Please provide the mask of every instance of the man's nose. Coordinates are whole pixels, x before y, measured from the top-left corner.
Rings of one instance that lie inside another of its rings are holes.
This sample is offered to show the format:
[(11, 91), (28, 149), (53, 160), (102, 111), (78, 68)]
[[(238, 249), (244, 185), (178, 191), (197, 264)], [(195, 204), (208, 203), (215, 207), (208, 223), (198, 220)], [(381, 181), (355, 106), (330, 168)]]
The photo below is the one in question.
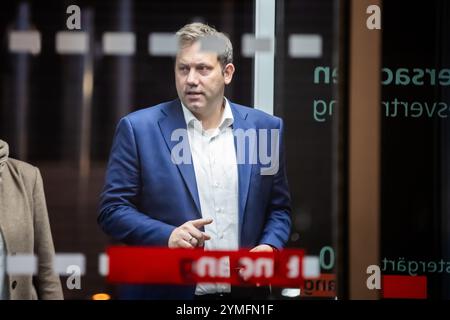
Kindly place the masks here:
[(198, 79), (197, 74), (195, 68), (191, 68), (187, 77), (187, 84), (192, 85), (197, 85), (198, 83)]

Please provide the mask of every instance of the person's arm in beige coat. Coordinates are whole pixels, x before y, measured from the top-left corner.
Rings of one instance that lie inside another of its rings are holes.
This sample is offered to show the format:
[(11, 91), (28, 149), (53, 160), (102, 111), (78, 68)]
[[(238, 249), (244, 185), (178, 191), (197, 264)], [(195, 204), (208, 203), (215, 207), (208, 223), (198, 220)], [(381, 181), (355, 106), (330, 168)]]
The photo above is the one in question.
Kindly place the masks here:
[(52, 299), (63, 299), (61, 283), (58, 275), (53, 272), (53, 260), (55, 252), (51, 232), (44, 192), (42, 177), (38, 169), (36, 167), (36, 177), (33, 191), (34, 213), (34, 251), (38, 259), (38, 270), (36, 287), (39, 299), (51, 300)]

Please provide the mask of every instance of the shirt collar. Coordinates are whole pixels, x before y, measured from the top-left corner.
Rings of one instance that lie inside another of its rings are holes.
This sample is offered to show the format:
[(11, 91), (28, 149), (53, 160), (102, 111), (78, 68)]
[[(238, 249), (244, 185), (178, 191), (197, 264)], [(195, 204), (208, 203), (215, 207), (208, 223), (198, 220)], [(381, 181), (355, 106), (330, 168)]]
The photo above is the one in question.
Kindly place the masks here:
[[(228, 99), (227, 100), (224, 96), (225, 106), (224, 111), (220, 122), (218, 128), (219, 129), (221, 130), (232, 125), (234, 121), (234, 119)], [(200, 122), (190, 110), (180, 101), (181, 103), (184, 116), (187, 127), (190, 125), (194, 126), (194, 127), (198, 124), (200, 124)]]

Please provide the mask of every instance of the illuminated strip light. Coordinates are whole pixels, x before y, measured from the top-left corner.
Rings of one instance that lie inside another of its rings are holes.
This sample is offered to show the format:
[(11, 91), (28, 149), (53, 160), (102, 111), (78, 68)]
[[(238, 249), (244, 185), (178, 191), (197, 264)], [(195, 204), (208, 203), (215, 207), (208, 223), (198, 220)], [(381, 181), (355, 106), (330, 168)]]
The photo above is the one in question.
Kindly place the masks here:
[(271, 52), (273, 44), (271, 39), (269, 38), (257, 38), (252, 34), (244, 34), (242, 37), (242, 55), (245, 57), (254, 57), (257, 51), (258, 52)]
[(103, 52), (107, 55), (131, 55), (135, 54), (136, 47), (136, 43), (135, 34), (131, 32), (104, 32), (102, 39)]
[(148, 46), (149, 54), (155, 56), (176, 56), (178, 49), (178, 39), (174, 33), (149, 33)]
[(107, 254), (103, 253), (101, 254), (100, 254), (98, 259), (99, 273), (102, 276), (107, 276), (109, 272), (109, 259)]
[(84, 255), (80, 253), (68, 253), (66, 254), (56, 254), (54, 260), (53, 266), (55, 273), (60, 274), (58, 275), (64, 276), (76, 272), (77, 274), (84, 275), (86, 267), (86, 259)]
[(427, 276), (417, 276), (395, 275), (382, 275), (382, 285), (381, 294), (382, 298), (387, 299), (427, 299)]
[(215, 53), (219, 55), (223, 54), (226, 50), (226, 44), (224, 40), (216, 36), (205, 36), (200, 39), (200, 50), (202, 51)]
[(291, 34), (289, 37), (289, 56), (293, 58), (318, 58), (322, 57), (322, 49), (323, 45), (322, 42), (322, 38), (320, 35), (312, 34)]
[(6, 261), (6, 271), (8, 275), (37, 275), (37, 258), (35, 255), (27, 254), (18, 254), (16, 255), (8, 255)]
[(303, 273), (303, 277), (306, 279), (312, 279), (320, 277), (320, 268), (319, 257), (313, 256), (305, 256), (303, 259), (303, 267), (302, 271)]
[(89, 37), (86, 32), (76, 31), (59, 31), (56, 35), (56, 52), (59, 54), (84, 54), (88, 52), (89, 48)]
[[(109, 259), (109, 273), (107, 279), (109, 283), (149, 284), (191, 284), (201, 282), (212, 282), (229, 283), (234, 285), (259, 284), (270, 284), (274, 286), (295, 287), (301, 287), (304, 282), (302, 270), (302, 261), (304, 254), (304, 250), (285, 249), (275, 254), (266, 252), (258, 253), (251, 253), (247, 250), (235, 251), (206, 251), (199, 249), (192, 250), (144, 247), (110, 247), (107, 251)], [(222, 267), (224, 262), (230, 260), (231, 274)]]
[(290, 298), (294, 298), (300, 296), (301, 290), (298, 288), (286, 288), (282, 290), (281, 295)]
[(39, 31), (10, 31), (9, 34), (9, 51), (13, 53), (30, 53), (34, 55), (39, 54), (41, 50), (41, 35)]

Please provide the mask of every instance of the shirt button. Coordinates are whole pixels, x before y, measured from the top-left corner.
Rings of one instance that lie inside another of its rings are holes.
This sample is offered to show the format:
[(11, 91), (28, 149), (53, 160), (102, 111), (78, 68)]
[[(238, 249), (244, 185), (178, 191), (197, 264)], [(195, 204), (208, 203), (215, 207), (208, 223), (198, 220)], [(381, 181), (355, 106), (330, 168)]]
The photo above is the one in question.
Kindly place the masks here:
[(220, 208), (215, 208), (215, 210), (217, 213), (220, 212)]
[(17, 285), (17, 281), (15, 280), (14, 280), (11, 285), (12, 289), (14, 290), (15, 289)]
[(220, 185), (218, 182), (215, 182), (214, 185), (214, 187), (218, 188)]

